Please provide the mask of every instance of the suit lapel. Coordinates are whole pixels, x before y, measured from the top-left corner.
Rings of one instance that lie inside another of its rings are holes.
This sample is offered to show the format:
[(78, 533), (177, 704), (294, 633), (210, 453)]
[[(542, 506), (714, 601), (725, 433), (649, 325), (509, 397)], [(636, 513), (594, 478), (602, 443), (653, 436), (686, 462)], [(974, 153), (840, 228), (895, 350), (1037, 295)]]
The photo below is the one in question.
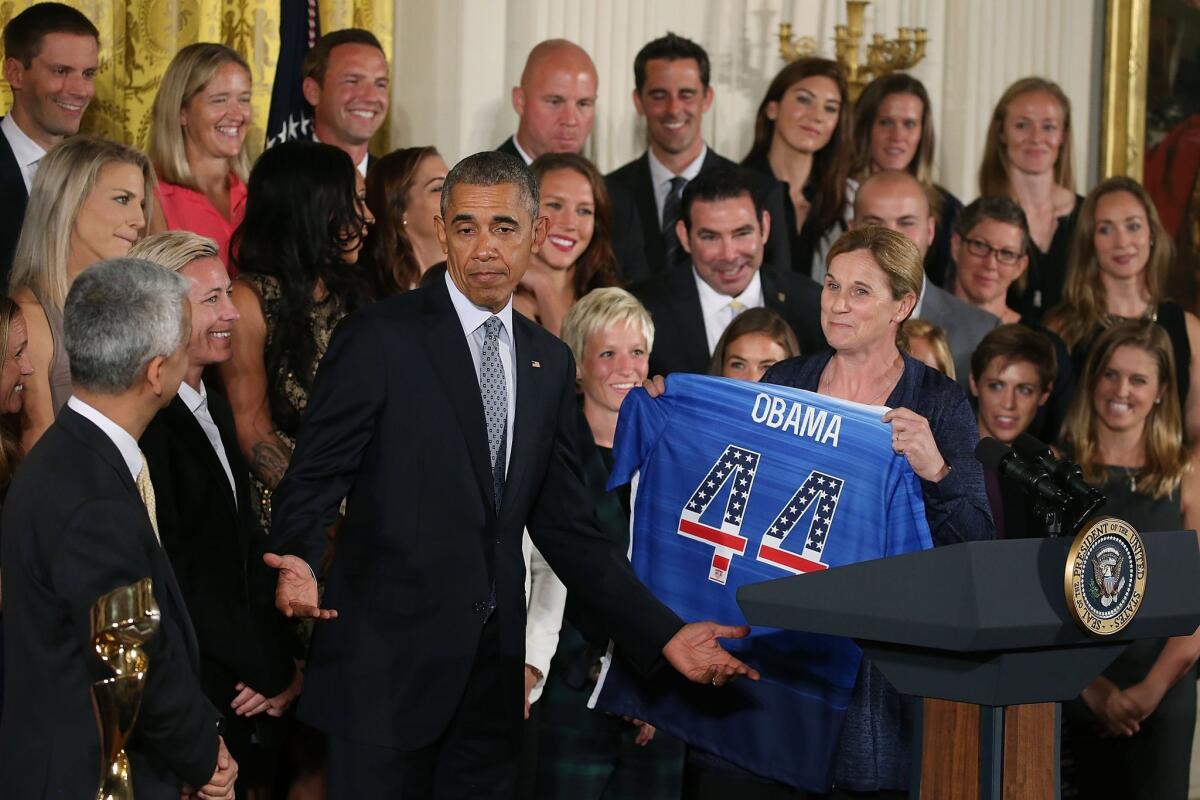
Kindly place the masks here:
[[(143, 502), (127, 466), (116, 445), (93, 423), (65, 405), (56, 419), (56, 424), (64, 425), (70, 432), (86, 444), (115, 471), (121, 483), (139, 504)], [(194, 669), (199, 666), (199, 647), (186, 605), (176, 580), (173, 568), (161, 544), (156, 540), (152, 558), (160, 560), (162, 568), (157, 571), (162, 575), (166, 595), (173, 605), (173, 616), (185, 636), (190, 662)], [(147, 514), (143, 536), (155, 537)]]
[(177, 395), (167, 407), (171, 429), (177, 432), (186, 444), (189, 451), (204, 464), (210, 475), (210, 479), (216, 481), (228, 503), (231, 511), (235, 511), (233, 494), (229, 487), (228, 478), (213, 447), (199, 422), (180, 397)]
[(439, 280), (430, 290), (423, 320), (430, 330), (426, 345), (433, 368), (437, 374), (466, 443), (470, 461), (488, 508), (493, 509), (492, 471), (488, 461), (488, 442), (484, 410), (474, 363), (459, 320), (444, 282)]
[(541, 379), (542, 368), (533, 366), (534, 361), (541, 363), (546, 360), (535, 350), (533, 336), (530, 328), (533, 324), (518, 314), (514, 314), (515, 354), (515, 365), (517, 394), (512, 449), (508, 460), (504, 493), (501, 509), (512, 506), (512, 501), (517, 495), (531, 459), (530, 453), (539, 414), (546, 411), (540, 399), (544, 383)]
[(765, 264), (759, 271), (763, 295), (764, 306), (781, 313), (786, 306), (787, 297), (779, 281), (769, 267)]
[(683, 363), (707, 364), (711, 354), (708, 348), (708, 335), (691, 262), (677, 265), (671, 272), (672, 289), (669, 301), (677, 324), (678, 334), (685, 350), (686, 359)]
[(649, 165), (648, 151), (636, 162), (635, 189), (632, 193), (643, 229), (647, 262), (655, 269), (660, 270), (664, 267), (665, 250), (655, 198), (655, 188)]
[[(236, 429), (231, 410), (224, 396), (209, 389), (209, 409), (217, 428), (234, 476), (236, 490), (237, 509), (246, 509), (250, 501), (248, 494), (248, 468), (242, 456), (236, 436)], [(221, 474), (224, 478), (223, 468)]]

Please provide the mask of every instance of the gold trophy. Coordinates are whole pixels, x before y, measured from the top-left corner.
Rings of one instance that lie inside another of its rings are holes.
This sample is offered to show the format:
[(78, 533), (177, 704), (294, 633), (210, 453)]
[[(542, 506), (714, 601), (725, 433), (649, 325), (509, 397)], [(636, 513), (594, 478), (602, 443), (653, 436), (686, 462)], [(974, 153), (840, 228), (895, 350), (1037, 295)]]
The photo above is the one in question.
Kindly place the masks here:
[(91, 639), (97, 655), (113, 670), (116, 676), (93, 683), (92, 697), (101, 739), (102, 774), (96, 800), (133, 800), (134, 794), (130, 765), (124, 747), (134, 727), (145, 685), (149, 659), (141, 647), (159, 631), (160, 611), (152, 592), (152, 581), (148, 577), (103, 595), (93, 603), (91, 611)]

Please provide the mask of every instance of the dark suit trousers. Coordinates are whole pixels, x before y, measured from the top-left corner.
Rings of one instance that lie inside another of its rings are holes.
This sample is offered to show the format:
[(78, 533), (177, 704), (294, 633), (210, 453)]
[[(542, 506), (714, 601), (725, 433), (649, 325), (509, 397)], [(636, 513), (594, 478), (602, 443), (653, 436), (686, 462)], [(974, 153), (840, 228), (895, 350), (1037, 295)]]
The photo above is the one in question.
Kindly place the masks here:
[(330, 738), (329, 779), (329, 800), (357, 800), (368, 797), (385, 797), (397, 800), (457, 800), (480, 799), (509, 800), (513, 795), (521, 748), (523, 721), (523, 664), (520, 659), (501, 655), (497, 614), (483, 628), (480, 643), (462, 699), (447, 730), (431, 745), (415, 750), (399, 750), (337, 737)]

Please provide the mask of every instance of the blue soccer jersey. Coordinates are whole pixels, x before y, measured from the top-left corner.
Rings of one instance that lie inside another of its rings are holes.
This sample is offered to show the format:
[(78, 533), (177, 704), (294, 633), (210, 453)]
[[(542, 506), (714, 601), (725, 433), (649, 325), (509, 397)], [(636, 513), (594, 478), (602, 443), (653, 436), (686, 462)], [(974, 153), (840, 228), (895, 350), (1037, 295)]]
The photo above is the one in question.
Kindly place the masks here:
[[(731, 625), (746, 622), (735, 600), (739, 586), (932, 547), (919, 481), (903, 457), (892, 450), (890, 425), (880, 422), (884, 408), (846, 402), (798, 389), (677, 373), (667, 378), (667, 393), (653, 401), (642, 389), (632, 392), (621, 405), (610, 488), (634, 481), (631, 559), (636, 572), (653, 593), (687, 621), (710, 619)], [(593, 699), (599, 708), (645, 720), (691, 744), (762, 776), (814, 791), (828, 790), (835, 751), (862, 654), (849, 639), (756, 627), (747, 639), (725, 642), (731, 652), (761, 672), (761, 682), (738, 681), (720, 690), (690, 684), (673, 674), (636, 681), (615, 659), (610, 662)]]

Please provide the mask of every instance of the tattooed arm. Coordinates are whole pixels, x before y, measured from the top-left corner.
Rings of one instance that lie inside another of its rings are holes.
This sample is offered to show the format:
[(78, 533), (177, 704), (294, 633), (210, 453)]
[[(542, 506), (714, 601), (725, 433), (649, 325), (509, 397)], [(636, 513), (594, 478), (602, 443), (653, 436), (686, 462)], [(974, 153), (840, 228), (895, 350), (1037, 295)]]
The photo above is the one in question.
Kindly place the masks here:
[(230, 360), (219, 365), (219, 370), (234, 416), (239, 446), (252, 472), (272, 491), (279, 483), (291, 459), (292, 450), (279, 436), (271, 416), (267, 392), (267, 380), (264, 360), (267, 334), (261, 301), (257, 293), (249, 284), (239, 280), (233, 284), (233, 301), (240, 315), (240, 319), (231, 338), (233, 354)]

